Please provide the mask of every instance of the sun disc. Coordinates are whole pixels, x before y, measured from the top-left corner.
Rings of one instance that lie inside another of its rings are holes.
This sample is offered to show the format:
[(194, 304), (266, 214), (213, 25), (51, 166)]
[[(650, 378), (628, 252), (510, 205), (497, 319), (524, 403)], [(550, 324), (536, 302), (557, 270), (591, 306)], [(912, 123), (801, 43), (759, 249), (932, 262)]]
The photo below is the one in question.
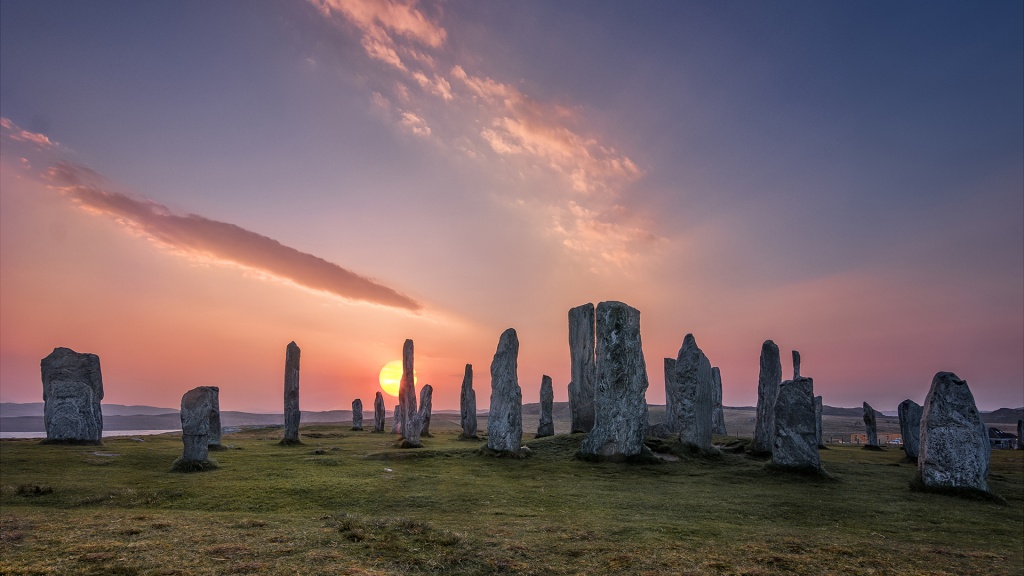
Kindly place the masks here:
[[(398, 397), (403, 368), (403, 364), (401, 360), (394, 360), (385, 364), (381, 369), (379, 375), (379, 381), (382, 391), (393, 397)], [(417, 381), (415, 368), (413, 374), (414, 385)]]

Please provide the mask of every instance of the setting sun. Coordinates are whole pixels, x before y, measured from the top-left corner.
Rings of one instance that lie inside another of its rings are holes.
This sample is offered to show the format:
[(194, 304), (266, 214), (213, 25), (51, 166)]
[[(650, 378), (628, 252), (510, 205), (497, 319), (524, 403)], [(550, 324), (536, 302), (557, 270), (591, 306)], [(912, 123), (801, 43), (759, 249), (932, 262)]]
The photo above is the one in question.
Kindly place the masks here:
[[(380, 388), (387, 394), (394, 397), (398, 397), (403, 367), (401, 360), (393, 360), (384, 365), (381, 369), (379, 375)], [(415, 369), (413, 373), (414, 384), (418, 383)]]

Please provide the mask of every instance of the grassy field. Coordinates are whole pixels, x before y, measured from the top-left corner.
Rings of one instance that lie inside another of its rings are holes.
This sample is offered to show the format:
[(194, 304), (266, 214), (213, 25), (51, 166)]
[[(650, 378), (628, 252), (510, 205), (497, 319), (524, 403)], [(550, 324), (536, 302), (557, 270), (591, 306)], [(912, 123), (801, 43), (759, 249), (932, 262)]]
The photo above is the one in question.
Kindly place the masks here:
[(182, 445), (175, 435), (105, 440), (102, 446), (42, 446), (35, 440), (0, 441), (0, 574), (739, 574), (874, 574), (1020, 575), (1024, 570), (1024, 451), (994, 451), (990, 484), (1006, 504), (910, 491), (908, 484), (916, 471), (899, 450), (872, 452), (849, 446), (821, 451), (825, 467), (836, 479), (794, 477), (765, 470), (764, 462), (733, 454), (644, 465), (589, 463), (572, 458), (583, 436), (562, 435), (528, 442), (533, 454), (523, 461), (477, 455), (481, 442), (458, 441), (455, 422), (438, 418), (423, 450), (398, 450), (391, 435), (351, 431), (342, 426), (318, 425), (302, 428), (304, 446), (280, 447), (281, 429), (252, 430), (224, 436), (231, 449), (212, 453), (220, 468), (192, 475), (168, 472)]

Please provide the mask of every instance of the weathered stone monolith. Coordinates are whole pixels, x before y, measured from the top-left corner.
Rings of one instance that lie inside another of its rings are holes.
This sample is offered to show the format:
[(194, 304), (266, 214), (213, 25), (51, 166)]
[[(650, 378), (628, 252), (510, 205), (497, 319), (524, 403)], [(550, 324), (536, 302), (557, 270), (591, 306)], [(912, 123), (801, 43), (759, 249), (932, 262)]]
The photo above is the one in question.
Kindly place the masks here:
[(822, 428), (823, 402), (823, 396), (815, 396), (814, 398), (815, 418), (817, 448), (822, 449), (827, 448), (824, 444)]
[(800, 377), (794, 380), (787, 380), (780, 384), (774, 408), (774, 428), (771, 464), (776, 467), (794, 470), (817, 471), (821, 469), (816, 430), (815, 405), (813, 390), (813, 382), (811, 378)]
[(284, 410), (285, 428), (284, 437), (280, 443), (285, 444), (300, 444), (299, 430), (301, 415), (299, 399), (300, 349), (293, 340), (287, 346), (284, 379)]
[(477, 439), (477, 419), (476, 396), (473, 387), (473, 370), (471, 364), (466, 364), (461, 390), (460, 401), (460, 411), (462, 431), (461, 438), (466, 439)]
[(571, 417), (570, 433), (588, 432), (593, 428), (595, 420), (595, 383), (596, 375), (595, 352), (595, 309), (592, 302), (570, 309), (568, 314), (569, 326), (569, 339), (571, 370), (571, 381), (568, 386)]
[(384, 432), (386, 412), (385, 411), (385, 405), (382, 393), (378, 390), (375, 395), (374, 404), (374, 426), (373, 433), (380, 433)]
[(991, 450), (987, 434), (987, 429), (977, 409), (974, 398), (966, 382), (950, 372), (939, 372), (934, 377), (922, 409), (918, 466), (921, 481), (925, 487), (939, 489), (963, 489), (988, 492), (987, 480)]
[(402, 427), (401, 406), (397, 404), (394, 409), (392, 432), (393, 433), (400, 436), (402, 435)]
[(773, 445), (774, 423), (774, 405), (782, 379), (782, 368), (778, 346), (771, 340), (766, 340), (762, 346), (760, 357), (760, 367), (758, 383), (758, 398), (755, 423), (754, 437), (751, 447), (751, 451), (756, 454), (763, 454), (770, 453)]
[(491, 393), (487, 432), (489, 449), (500, 453), (519, 454), (521, 449), (522, 429), (522, 419), (521, 414), (522, 398), (521, 389), (518, 383), (517, 367), (519, 343), (515, 329), (510, 328), (502, 333), (491, 366)]
[(878, 444), (877, 433), (877, 419), (876, 412), (867, 402), (863, 402), (863, 419), (866, 431), (867, 442), (864, 448), (871, 449), (876, 449), (880, 448)]
[(352, 431), (359, 431), (363, 430), (363, 407), (361, 399), (354, 399), (352, 402)]
[(920, 439), (920, 425), (922, 414), (922, 407), (912, 400), (908, 399), (900, 403), (898, 407), (898, 415), (903, 447), (905, 454), (907, 458), (916, 461), (919, 455)]
[(674, 426), (679, 429), (679, 440), (685, 447), (706, 452), (711, 450), (714, 403), (713, 380), (712, 367), (709, 360), (698, 346), (692, 334), (687, 334), (679, 351), (674, 367), (673, 381), (675, 385), (672, 390), (677, 422)]
[(676, 400), (680, 395), (678, 383), (675, 380), (675, 374), (676, 358), (664, 358), (664, 371), (665, 393), (666, 402), (665, 409), (665, 416), (662, 425), (656, 427), (657, 435), (661, 436), (666, 434), (671, 435), (677, 435), (679, 431), (680, 422)]
[(712, 434), (727, 435), (727, 430), (724, 417), (722, 382), (720, 370), (717, 366), (712, 368), (713, 389), (714, 397), (713, 396), (714, 406), (712, 417)]
[(540, 413), (538, 429), (535, 437), (540, 438), (554, 435), (553, 414), (552, 416), (553, 404), (553, 390), (551, 377), (543, 374), (540, 391)]
[(406, 339), (403, 348), (403, 368), (399, 391), (399, 398), (401, 429), (401, 439), (399, 446), (405, 448), (413, 448), (422, 447), (421, 439), (422, 421), (418, 413), (414, 377), (414, 348), (412, 339)]
[(801, 357), (799, 351), (793, 350), (792, 352), (794, 381), (795, 380), (800, 377)]
[(648, 413), (645, 395), (648, 383), (640, 333), (640, 312), (624, 303), (611, 301), (599, 303), (596, 312), (597, 344), (596, 348), (597, 376), (595, 391), (595, 426), (581, 444), (580, 453), (584, 456), (618, 460), (640, 455), (645, 451), (644, 442), (648, 426)]
[(426, 384), (421, 388), (420, 395), (419, 420), (422, 422), (421, 431), (421, 437), (432, 437), (429, 430), (432, 410), (432, 392), (433, 388), (430, 384)]
[(208, 437), (208, 450), (222, 450), (226, 448), (222, 446), (221, 439), (222, 434), (219, 403), (219, 387), (213, 386), (206, 386), (210, 391), (211, 401), (210, 419)]
[(99, 359), (97, 355), (88, 353), (78, 353), (68, 348), (59, 347), (55, 349), (40, 362), (44, 405), (44, 424), (47, 436), (43, 443), (68, 443), (101, 444), (103, 425), (101, 402), (104, 394)]
[(207, 469), (214, 466), (209, 459), (209, 451), (212, 415), (215, 411), (215, 400), (219, 391), (217, 387), (199, 386), (187, 392), (182, 396), (180, 414), (182, 430), (183, 452), (181, 457), (173, 464), (172, 469), (180, 471), (197, 471)]

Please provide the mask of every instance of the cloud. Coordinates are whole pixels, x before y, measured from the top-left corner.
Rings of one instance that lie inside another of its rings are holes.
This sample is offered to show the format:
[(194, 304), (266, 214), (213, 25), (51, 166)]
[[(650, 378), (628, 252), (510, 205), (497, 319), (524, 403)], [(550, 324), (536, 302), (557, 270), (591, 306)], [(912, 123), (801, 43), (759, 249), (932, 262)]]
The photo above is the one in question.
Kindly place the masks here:
[(401, 115), (401, 124), (417, 135), (424, 136), (430, 136), (431, 132), (430, 128), (422, 118), (411, 112), (403, 112)]
[(57, 146), (56, 142), (50, 140), (46, 135), (32, 132), (22, 129), (9, 119), (5, 117), (0, 117), (0, 131), (8, 138), (13, 141), (29, 143), (42, 150), (50, 150)]
[(231, 224), (212, 220), (196, 215), (178, 215), (158, 203), (105, 189), (101, 175), (85, 167), (65, 162), (60, 162), (48, 169), (46, 175), (54, 186), (87, 211), (112, 217), (148, 238), (167, 248), (187, 255), (234, 264), (312, 289), (327, 292), (342, 298), (415, 311), (422, 309), (421, 304), (405, 295), (325, 260), (284, 245), (272, 239)]
[[(338, 14), (363, 31), (362, 44), (368, 55), (401, 70), (407, 69), (398, 53), (397, 42), (392, 34), (432, 48), (437, 48), (444, 44), (447, 36), (446, 30), (432, 22), (418, 9), (415, 0), (406, 2), (386, 0), (310, 0), (326, 18)], [(410, 50), (410, 56), (422, 61), (425, 56), (422, 52)]]

